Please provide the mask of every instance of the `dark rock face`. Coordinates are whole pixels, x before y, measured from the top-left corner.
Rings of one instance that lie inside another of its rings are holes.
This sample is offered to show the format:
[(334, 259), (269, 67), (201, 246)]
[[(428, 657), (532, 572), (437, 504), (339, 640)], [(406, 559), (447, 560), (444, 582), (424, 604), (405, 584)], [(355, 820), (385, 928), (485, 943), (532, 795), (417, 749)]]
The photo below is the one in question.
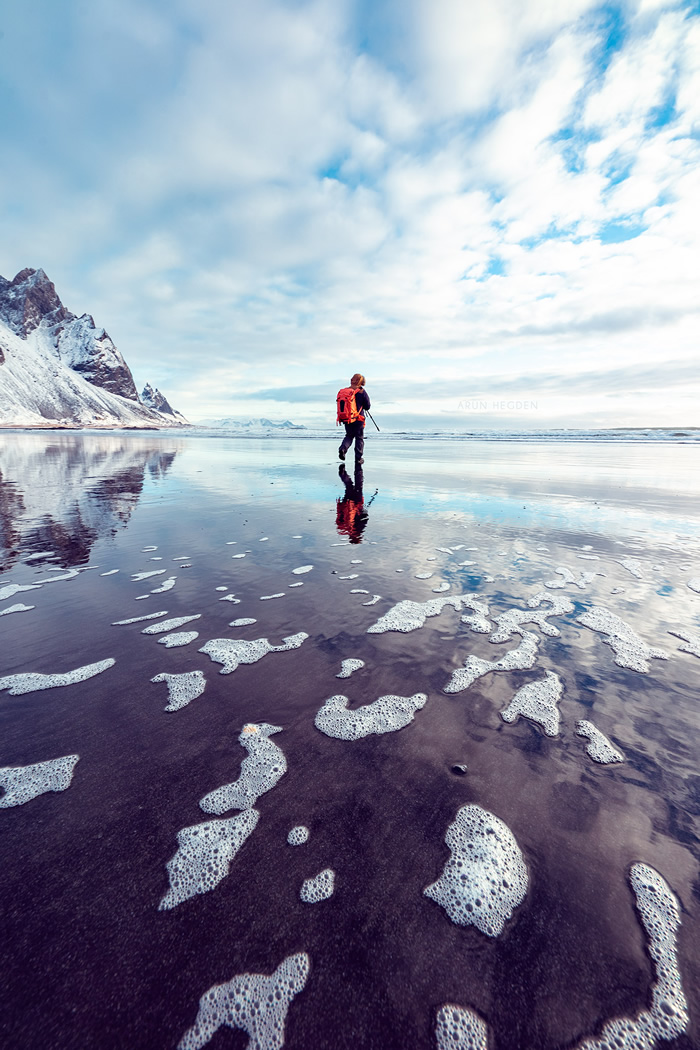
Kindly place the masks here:
[(11, 282), (0, 276), (0, 314), (15, 334), (24, 338), (45, 320), (49, 324), (55, 324), (73, 317), (63, 306), (52, 283), (42, 269), (36, 270), (28, 268), (19, 272)]
[(104, 329), (97, 329), (92, 317), (87, 314), (77, 317), (63, 306), (53, 284), (42, 269), (27, 268), (18, 273), (11, 282), (0, 276), (0, 316), (17, 336), (23, 339), (40, 326), (48, 330), (61, 360), (93, 385), (135, 402), (139, 401), (132, 374), (125, 361)]
[(154, 409), (160, 413), (175, 417), (174, 411), (165, 397), (157, 388), (155, 390), (148, 382), (141, 393), (141, 402), (148, 407)]

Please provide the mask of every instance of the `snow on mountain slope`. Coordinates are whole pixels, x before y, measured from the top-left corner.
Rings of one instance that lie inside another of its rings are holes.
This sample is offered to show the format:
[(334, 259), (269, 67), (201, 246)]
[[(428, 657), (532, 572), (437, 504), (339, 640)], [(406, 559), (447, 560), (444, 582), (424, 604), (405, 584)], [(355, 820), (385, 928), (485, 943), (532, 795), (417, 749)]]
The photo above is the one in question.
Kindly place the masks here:
[(74, 316), (63, 306), (52, 283), (43, 271), (25, 269), (10, 282), (0, 276), (0, 426), (89, 427), (132, 427), (157, 429), (166, 426), (188, 425), (178, 412), (165, 415), (139, 400), (130, 369), (104, 329), (97, 328), (91, 315)]
[(163, 394), (156, 388), (154, 388), (148, 382), (141, 393), (141, 402), (147, 407), (155, 410), (167, 419), (170, 419), (170, 425), (175, 425), (179, 422), (188, 426), (188, 422), (182, 414), (172, 408)]

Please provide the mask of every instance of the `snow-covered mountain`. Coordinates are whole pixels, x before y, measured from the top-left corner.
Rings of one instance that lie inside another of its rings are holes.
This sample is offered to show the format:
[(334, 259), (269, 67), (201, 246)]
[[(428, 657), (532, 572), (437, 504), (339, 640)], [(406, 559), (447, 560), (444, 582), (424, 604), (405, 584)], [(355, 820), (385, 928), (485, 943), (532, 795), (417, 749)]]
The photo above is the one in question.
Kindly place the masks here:
[(154, 410), (167, 420), (171, 420), (168, 425), (190, 425), (183, 415), (171, 407), (164, 395), (156, 388), (154, 388), (148, 382), (141, 393), (141, 401), (145, 406)]
[(24, 269), (11, 282), (0, 276), (0, 426), (35, 427), (161, 428), (188, 424), (184, 417), (173, 411), (164, 399), (169, 411), (165, 412), (139, 399), (130, 369), (104, 329), (97, 328), (92, 317), (87, 314), (77, 317), (64, 307), (52, 283), (43, 270)]
[(258, 432), (265, 432), (273, 430), (306, 430), (305, 426), (295, 424), (288, 420), (282, 421), (273, 421), (266, 418), (252, 419), (245, 421), (232, 418), (222, 418), (200, 422), (199, 426), (214, 429), (225, 429), (243, 433)]

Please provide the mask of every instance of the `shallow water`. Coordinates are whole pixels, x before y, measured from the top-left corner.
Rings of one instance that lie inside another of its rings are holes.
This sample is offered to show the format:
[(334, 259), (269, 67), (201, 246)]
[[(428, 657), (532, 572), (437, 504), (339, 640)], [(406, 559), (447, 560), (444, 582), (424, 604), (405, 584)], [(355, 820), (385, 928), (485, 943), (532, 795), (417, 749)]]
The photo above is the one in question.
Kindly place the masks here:
[[(27, 611), (0, 617), (0, 678), (18, 674), (64, 675), (111, 658), (116, 662), (92, 678), (18, 695), (0, 691), (0, 768), (17, 768), (79, 754), (70, 784), (0, 810), (5, 939), (3, 1047), (175, 1047), (195, 1022), (201, 995), (241, 974), (272, 974), (290, 955), (308, 953), (309, 977), (288, 1008), (285, 1045), (293, 1050), (434, 1048), (437, 1011), (448, 1002), (473, 1010), (487, 1023), (494, 1050), (562, 1050), (594, 1036), (614, 1017), (633, 1017), (650, 1005), (654, 969), (627, 875), (637, 861), (656, 868), (680, 900), (678, 965), (689, 1008), (688, 1031), (668, 1046), (700, 1047), (700, 662), (671, 631), (700, 636), (700, 595), (687, 585), (700, 575), (700, 476), (697, 445), (368, 440), (363, 479), (339, 475), (334, 442), (173, 435), (18, 433), (0, 435), (0, 612), (23, 600)], [(282, 726), (275, 738), (287, 770), (254, 804), (261, 817), (214, 888), (159, 911), (180, 831), (211, 820), (199, 807), (201, 798), (238, 779), (246, 753), (238, 737), (246, 724)], [(439, 879), (451, 855), (444, 834), (464, 804), (478, 805), (508, 826), (529, 870), (527, 893), (496, 938), (457, 923), (423, 891)], [(463, 620), (455, 602), (407, 633), (367, 631), (400, 601), (429, 602), (444, 581), (444, 597), (473, 594), (495, 620), (540, 592), (569, 598), (575, 610), (559, 615), (539, 606), (558, 636), (524, 622), (539, 641), (533, 668), (486, 673), (456, 695), (443, 690), (469, 656), (493, 663), (518, 646), (519, 633), (498, 644)], [(365, 662), (341, 687), (355, 709), (387, 696), (428, 695), (405, 727), (348, 741), (329, 737), (313, 726), (320, 707), (338, 691), (337, 671), (348, 658)], [(550, 671), (562, 681), (557, 737), (526, 716), (508, 725), (501, 716), (518, 690)], [(606, 637), (578, 620), (590, 607), (605, 607), (655, 652), (645, 673), (620, 665)], [(213, 639), (268, 640), (259, 657), (225, 675), (202, 649)], [(625, 757), (622, 763), (598, 765), (575, 730), (580, 719), (591, 721)], [(170, 706), (160, 676), (202, 671), (207, 687), (181, 706)], [(156, 611), (165, 619), (196, 616), (197, 639), (172, 649), (159, 644)], [(333, 894), (312, 904), (300, 899), (301, 885), (328, 869), (334, 872)], [(209, 1046), (245, 1047), (244, 1032), (220, 1029)], [(292, 848), (286, 838), (296, 825), (310, 829), (308, 841)], [(283, 641), (302, 632), (309, 638), (286, 650)]]

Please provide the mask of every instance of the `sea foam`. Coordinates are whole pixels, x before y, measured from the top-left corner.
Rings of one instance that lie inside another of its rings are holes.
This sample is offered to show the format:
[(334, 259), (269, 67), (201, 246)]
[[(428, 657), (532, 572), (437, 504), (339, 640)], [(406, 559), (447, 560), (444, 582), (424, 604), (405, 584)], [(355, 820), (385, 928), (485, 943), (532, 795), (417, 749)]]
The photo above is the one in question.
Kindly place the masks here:
[[(496, 629), (489, 640), (495, 643), (507, 641), (515, 633), (522, 634), (521, 627), (525, 624), (535, 624), (547, 636), (558, 637), (560, 633), (557, 627), (549, 622), (548, 617), (573, 612), (575, 607), (569, 599), (563, 596), (553, 596), (540, 592), (528, 600), (528, 610), (513, 608), (494, 618)], [(542, 601), (547, 601), (552, 607), (546, 610), (536, 611)]]
[(604, 635), (603, 639), (612, 649), (615, 655), (615, 664), (643, 673), (650, 671), (649, 663), (651, 659), (668, 659), (668, 655), (664, 650), (647, 645), (627, 623), (604, 607), (593, 606), (576, 619), (578, 623)]
[(382, 633), (388, 631), (397, 631), (408, 633), (423, 627), (427, 618), (440, 615), (445, 607), (450, 607), (458, 611), (464, 608), (473, 608), (476, 603), (483, 610), (483, 605), (478, 602), (478, 596), (473, 594), (466, 595), (455, 595), (442, 598), (429, 599), (422, 603), (409, 600), (402, 600), (386, 613), (374, 624), (367, 629), (367, 633)]
[(586, 748), (588, 755), (595, 761), (601, 764), (619, 763), (624, 761), (624, 756), (593, 723), (587, 720), (580, 720), (575, 723), (577, 736), (588, 738), (589, 742)]
[(451, 1004), (447, 1004), (440, 1008), (437, 1015), (435, 1030), (435, 1034), (438, 1050), (488, 1050), (488, 1029), (484, 1021), (472, 1010)]
[(417, 693), (410, 697), (391, 695), (382, 696), (372, 703), (353, 710), (347, 708), (349, 701), (347, 697), (340, 695), (330, 696), (315, 717), (315, 726), (327, 736), (345, 740), (356, 740), (372, 734), (383, 734), (397, 731), (406, 726), (413, 720), (416, 711), (422, 708), (427, 700), (426, 694)]
[(239, 742), (248, 752), (248, 756), (242, 760), (239, 778), (235, 782), (223, 786), (207, 794), (198, 803), (204, 812), (221, 814), (231, 809), (245, 810), (253, 807), (259, 797), (273, 788), (287, 770), (286, 759), (281, 749), (269, 739), (271, 735), (282, 731), (282, 727), (264, 723), (255, 724), (251, 723), (244, 726), (239, 737)]
[(266, 638), (249, 641), (241, 639), (213, 639), (206, 643), (199, 651), (207, 654), (212, 661), (223, 665), (220, 674), (229, 674), (236, 670), (240, 664), (253, 664), (271, 652), (281, 652), (299, 648), (309, 636), (305, 632), (300, 633), (284, 638), (282, 645), (272, 646)]
[(79, 759), (79, 755), (71, 755), (22, 767), (7, 767), (0, 769), (0, 787), (4, 788), (5, 793), (0, 799), (0, 808), (7, 808), (22, 805), (43, 793), (64, 791), (70, 786), (76, 764)]
[(360, 659), (348, 658), (350, 659), (343, 660), (341, 664), (341, 671), (335, 676), (338, 678), (349, 678), (353, 672), (365, 666), (365, 662)]
[(309, 829), (301, 824), (291, 829), (288, 834), (287, 839), (288, 844), (296, 846), (304, 844), (309, 840)]
[(309, 971), (310, 961), (307, 953), (297, 953), (286, 958), (270, 977), (259, 974), (241, 974), (223, 984), (213, 986), (201, 997), (195, 1024), (185, 1033), (176, 1050), (200, 1050), (223, 1025), (245, 1031), (249, 1037), (246, 1050), (280, 1050), (284, 1044), (284, 1029), (290, 1002), (305, 986)]
[(452, 921), (460, 925), (474, 925), (485, 934), (494, 937), (501, 933), (506, 922), (527, 894), (528, 874), (521, 852), (511, 831), (502, 820), (477, 805), (465, 805), (459, 809), (453, 823), (449, 825), (444, 840), (452, 852), (439, 879), (424, 890), (424, 894), (440, 904), (447, 912)]
[(9, 695), (21, 695), (30, 692), (71, 685), (87, 680), (99, 674), (115, 664), (113, 657), (63, 673), (45, 675), (38, 673), (21, 673), (0, 678), (0, 690), (9, 689)]
[(152, 635), (171, 631), (193, 621), (197, 620), (202, 617), (200, 613), (191, 615), (176, 617), (166, 620), (143, 629), (141, 633), (148, 635)]
[(323, 870), (315, 877), (304, 880), (300, 892), (300, 897), (303, 902), (313, 904), (329, 898), (332, 896), (335, 886), (335, 872), (329, 868)]
[(534, 665), (537, 653), (538, 641), (537, 636), (530, 632), (524, 632), (520, 643), (518, 647), (507, 652), (498, 661), (489, 661), (472, 655), (468, 656), (463, 667), (454, 671), (449, 682), (444, 688), (445, 693), (456, 693), (462, 691), (471, 685), (479, 678), (489, 673), (494, 672), (528, 669)]
[(185, 828), (177, 833), (178, 849), (167, 865), (170, 887), (160, 902), (159, 910), (170, 909), (193, 896), (209, 892), (228, 874), (230, 864), (245, 841), (255, 828), (259, 819), (259, 813), (253, 809), (249, 809), (233, 817), (210, 821)]
[(158, 643), (168, 648), (179, 647), (189, 644), (200, 636), (198, 631), (191, 631), (189, 632), (179, 632), (166, 635), (158, 639)]
[(32, 605), (30, 606), (19, 603), (0, 610), (0, 616), (19, 612), (30, 611), (36, 607)]
[(506, 708), (501, 713), (502, 720), (512, 723), (522, 716), (542, 726), (546, 735), (553, 737), (558, 736), (560, 713), (557, 705), (562, 693), (562, 683), (557, 674), (550, 671), (545, 671), (545, 678), (527, 684), (518, 690)]
[(166, 682), (168, 687), (169, 702), (164, 709), (167, 712), (172, 712), (186, 706), (194, 699), (202, 694), (206, 686), (206, 680), (202, 671), (195, 670), (178, 674), (160, 673), (152, 678), (151, 682), (155, 683)]

